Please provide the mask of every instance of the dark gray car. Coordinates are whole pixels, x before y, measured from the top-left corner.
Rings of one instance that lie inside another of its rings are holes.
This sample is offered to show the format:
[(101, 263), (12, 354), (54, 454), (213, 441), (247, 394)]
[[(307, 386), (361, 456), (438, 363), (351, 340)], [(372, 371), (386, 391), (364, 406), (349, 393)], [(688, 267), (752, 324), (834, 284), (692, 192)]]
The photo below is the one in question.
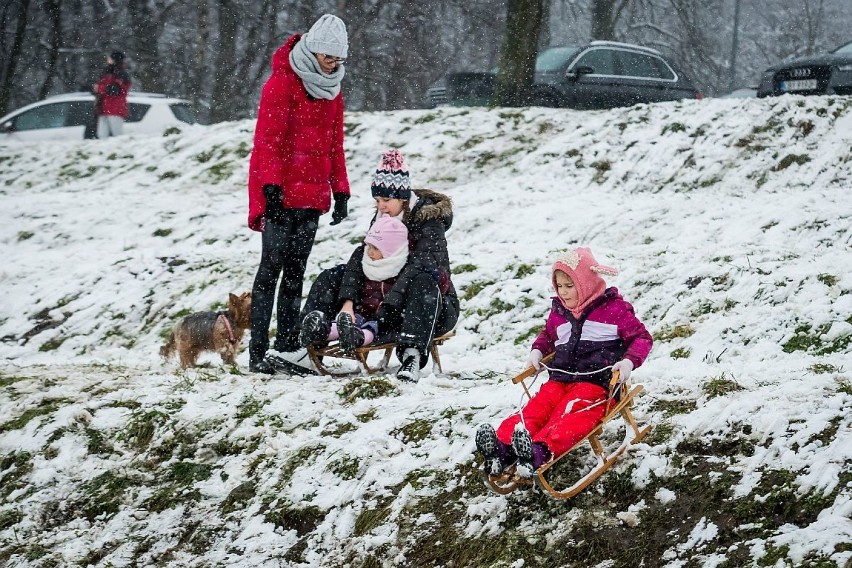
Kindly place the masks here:
[(784, 94), (816, 95), (821, 94), (852, 95), (852, 41), (828, 53), (815, 56), (799, 58), (768, 68), (763, 74), (758, 89), (757, 97), (777, 96)]
[[(584, 45), (555, 47), (542, 51), (537, 58), (534, 85), (528, 100), (532, 105), (581, 109), (602, 109), (673, 100), (701, 98), (701, 94), (688, 77), (658, 51), (640, 46), (615, 42), (594, 41)], [(493, 88), (495, 73), (466, 73), (451, 73), (427, 90), (427, 106), (432, 107), (440, 104), (461, 105), (489, 103)]]

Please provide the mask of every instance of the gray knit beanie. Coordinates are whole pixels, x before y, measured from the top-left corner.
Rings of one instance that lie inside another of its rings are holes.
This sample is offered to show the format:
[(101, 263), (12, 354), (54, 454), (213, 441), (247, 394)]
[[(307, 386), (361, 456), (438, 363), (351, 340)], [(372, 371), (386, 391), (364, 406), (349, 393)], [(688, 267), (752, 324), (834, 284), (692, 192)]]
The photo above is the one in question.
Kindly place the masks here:
[(344, 22), (336, 16), (329, 14), (325, 14), (316, 21), (304, 37), (306, 47), (313, 53), (319, 53), (335, 57), (346, 58), (348, 51), (348, 36)]

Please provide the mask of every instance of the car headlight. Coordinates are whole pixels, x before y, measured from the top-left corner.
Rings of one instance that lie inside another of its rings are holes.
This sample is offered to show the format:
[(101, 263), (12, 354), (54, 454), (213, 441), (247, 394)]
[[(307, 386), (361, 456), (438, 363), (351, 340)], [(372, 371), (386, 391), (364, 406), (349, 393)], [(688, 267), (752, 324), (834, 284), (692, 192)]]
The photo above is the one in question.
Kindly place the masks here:
[(846, 64), (842, 64), (837, 67), (839, 71), (844, 72), (852, 72), (852, 63), (848, 63)]

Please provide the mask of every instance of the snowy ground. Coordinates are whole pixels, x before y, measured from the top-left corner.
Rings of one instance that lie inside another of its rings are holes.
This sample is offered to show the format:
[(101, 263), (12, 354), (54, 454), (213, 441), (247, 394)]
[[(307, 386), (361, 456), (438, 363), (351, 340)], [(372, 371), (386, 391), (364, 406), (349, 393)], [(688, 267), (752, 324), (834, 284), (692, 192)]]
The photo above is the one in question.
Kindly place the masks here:
[[(249, 291), (260, 250), (260, 236), (246, 229), (246, 174), (253, 122), (187, 128), (159, 137), (0, 147), (0, 237), (6, 262), (0, 273), (5, 300), (0, 310), (0, 560), (16, 566), (110, 565), (275, 566), (546, 566), (809, 566), (848, 565), (852, 556), (852, 356), (852, 101), (846, 98), (789, 98), (766, 100), (704, 100), (605, 111), (450, 109), (347, 114), (346, 147), (353, 192), (349, 219), (333, 228), (325, 216), (309, 266), (309, 277), (345, 259), (366, 230), (371, 211), (369, 180), (383, 148), (400, 147), (412, 170), (413, 185), (445, 192), (454, 199), (455, 222), (448, 236), (456, 286), (464, 297), (458, 335), (441, 350), (446, 375), (424, 377), (417, 385), (398, 384), (392, 376), (343, 379), (247, 375), (247, 353), (233, 370), (207, 356), (205, 368), (181, 373), (158, 358), (158, 348), (174, 321), (193, 311), (221, 308), (229, 292)], [(538, 494), (502, 497), (486, 493), (474, 470), (472, 433), (480, 421), (497, 422), (520, 403), (520, 390), (507, 381), (520, 367), (549, 306), (549, 264), (556, 252), (578, 244), (590, 245), (599, 259), (622, 270), (613, 281), (656, 337), (651, 357), (633, 376), (647, 388), (634, 413), (655, 432), (591, 489), (569, 503), (552, 503)]]

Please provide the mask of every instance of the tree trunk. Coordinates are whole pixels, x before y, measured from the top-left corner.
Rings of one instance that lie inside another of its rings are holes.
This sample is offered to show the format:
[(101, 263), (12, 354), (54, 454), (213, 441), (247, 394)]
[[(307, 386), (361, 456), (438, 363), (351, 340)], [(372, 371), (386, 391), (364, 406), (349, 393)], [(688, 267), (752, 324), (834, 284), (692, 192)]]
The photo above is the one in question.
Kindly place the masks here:
[[(155, 12), (155, 8), (149, 0), (129, 0), (128, 11), (130, 18), (130, 28), (134, 50), (133, 56), (134, 64), (130, 71), (132, 79), (141, 85), (141, 89), (150, 92), (166, 93), (166, 86), (164, 81), (163, 66), (158, 49), (158, 40), (161, 30), (160, 20), (163, 14)], [(114, 48), (121, 49), (121, 45)]]
[(29, 0), (20, 0), (14, 39), (3, 69), (3, 81), (0, 87), (0, 116), (6, 115), (16, 68), (21, 54), (24, 36), (26, 31), (27, 23), (27, 17), (29, 6)]
[(51, 29), (50, 44), (48, 56), (48, 64), (45, 78), (42, 84), (39, 95), (39, 99), (43, 99), (49, 94), (56, 72), (60, 48), (62, 43), (62, 33), (61, 0), (47, 0), (44, 5), (44, 9), (51, 23)]
[(508, 0), (506, 28), (500, 62), (500, 67), (495, 85), (494, 104), (501, 106), (520, 106), (531, 102), (534, 74), (543, 10), (543, 0)]
[(237, 8), (232, 0), (218, 0), (218, 37), (216, 38), (217, 48), (214, 70), (214, 80), (211, 104), (211, 121), (216, 122), (232, 119), (230, 105), (234, 92), (234, 85), (238, 78), (234, 76), (236, 65), (236, 39), (239, 14)]
[(615, 0), (594, 0), (592, 7), (592, 25), (591, 38), (594, 40), (615, 40), (615, 23), (616, 19)]

